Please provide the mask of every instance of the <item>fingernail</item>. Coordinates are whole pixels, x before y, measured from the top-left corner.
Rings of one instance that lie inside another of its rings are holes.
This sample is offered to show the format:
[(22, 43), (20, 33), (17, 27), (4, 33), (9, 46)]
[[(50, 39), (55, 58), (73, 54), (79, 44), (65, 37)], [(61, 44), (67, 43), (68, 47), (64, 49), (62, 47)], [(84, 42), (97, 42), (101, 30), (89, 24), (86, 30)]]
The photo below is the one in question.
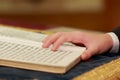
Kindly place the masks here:
[(55, 51), (56, 51), (56, 47), (55, 49), (54, 47), (50, 50)]
[(43, 44), (42, 46), (43, 48), (47, 48), (46, 44)]

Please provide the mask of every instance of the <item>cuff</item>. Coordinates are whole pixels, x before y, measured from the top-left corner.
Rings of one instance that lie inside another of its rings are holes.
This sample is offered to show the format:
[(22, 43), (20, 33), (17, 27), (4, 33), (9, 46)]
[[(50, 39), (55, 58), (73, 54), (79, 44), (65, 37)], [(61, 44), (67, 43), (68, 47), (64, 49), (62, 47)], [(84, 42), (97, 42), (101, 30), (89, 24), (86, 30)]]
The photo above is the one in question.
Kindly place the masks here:
[(119, 43), (120, 45), (119, 40), (116, 34), (112, 32), (108, 32), (110, 33), (106, 33), (110, 35), (113, 41), (113, 46), (110, 51), (110, 53), (118, 53), (119, 51)]

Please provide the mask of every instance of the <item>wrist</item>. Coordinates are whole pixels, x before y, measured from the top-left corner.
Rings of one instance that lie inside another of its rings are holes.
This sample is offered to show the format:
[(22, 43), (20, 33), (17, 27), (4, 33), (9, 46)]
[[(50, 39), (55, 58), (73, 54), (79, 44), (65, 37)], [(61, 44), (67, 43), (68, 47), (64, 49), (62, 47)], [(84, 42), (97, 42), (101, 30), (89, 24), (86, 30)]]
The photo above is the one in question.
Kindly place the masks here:
[(104, 45), (106, 48), (105, 47), (106, 51), (110, 51), (113, 47), (114, 43), (110, 35), (109, 34), (106, 34), (104, 35), (105, 41)]

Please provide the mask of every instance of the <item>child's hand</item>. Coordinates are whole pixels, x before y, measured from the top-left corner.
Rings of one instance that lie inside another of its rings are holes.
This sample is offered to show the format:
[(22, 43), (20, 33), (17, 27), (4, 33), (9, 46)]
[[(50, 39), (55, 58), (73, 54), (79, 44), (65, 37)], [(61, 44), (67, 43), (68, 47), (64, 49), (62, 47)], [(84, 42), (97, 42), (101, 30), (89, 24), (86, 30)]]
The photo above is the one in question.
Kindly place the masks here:
[(97, 34), (99, 33), (82, 32), (77, 31), (75, 32), (59, 32), (55, 34), (49, 36), (43, 40), (43, 47), (46, 48), (48, 48), (51, 44), (52, 46), (52, 48), (50, 48), (54, 51), (55, 50), (61, 45), (65, 42), (71, 42), (77, 44), (82, 44), (86, 47), (86, 51), (81, 55), (81, 59), (84, 60), (85, 60), (96, 54), (99, 54), (104, 52), (112, 48), (113, 44), (111, 37), (107, 34), (101, 33)]

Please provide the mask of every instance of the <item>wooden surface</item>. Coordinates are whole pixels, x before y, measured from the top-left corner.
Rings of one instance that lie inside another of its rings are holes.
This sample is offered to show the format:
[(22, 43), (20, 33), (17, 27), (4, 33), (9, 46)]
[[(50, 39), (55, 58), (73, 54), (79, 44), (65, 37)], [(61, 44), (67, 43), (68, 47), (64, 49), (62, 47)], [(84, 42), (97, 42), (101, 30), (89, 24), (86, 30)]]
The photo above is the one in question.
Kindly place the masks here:
[[(63, 14), (37, 14), (21, 15), (4, 15), (6, 14), (2, 15), (4, 14), (0, 15), (0, 17), (3, 19), (7, 19), (13, 21), (13, 22), (16, 21), (24, 22), (32, 24), (36, 24), (49, 25), (62, 26), (66, 26), (75, 28), (84, 29), (94, 30), (105, 31), (109, 30), (108, 28), (104, 27), (104, 23), (103, 23), (104, 21), (103, 20), (104, 18), (102, 13), (65, 13)], [(103, 27), (105, 28), (102, 28)]]

